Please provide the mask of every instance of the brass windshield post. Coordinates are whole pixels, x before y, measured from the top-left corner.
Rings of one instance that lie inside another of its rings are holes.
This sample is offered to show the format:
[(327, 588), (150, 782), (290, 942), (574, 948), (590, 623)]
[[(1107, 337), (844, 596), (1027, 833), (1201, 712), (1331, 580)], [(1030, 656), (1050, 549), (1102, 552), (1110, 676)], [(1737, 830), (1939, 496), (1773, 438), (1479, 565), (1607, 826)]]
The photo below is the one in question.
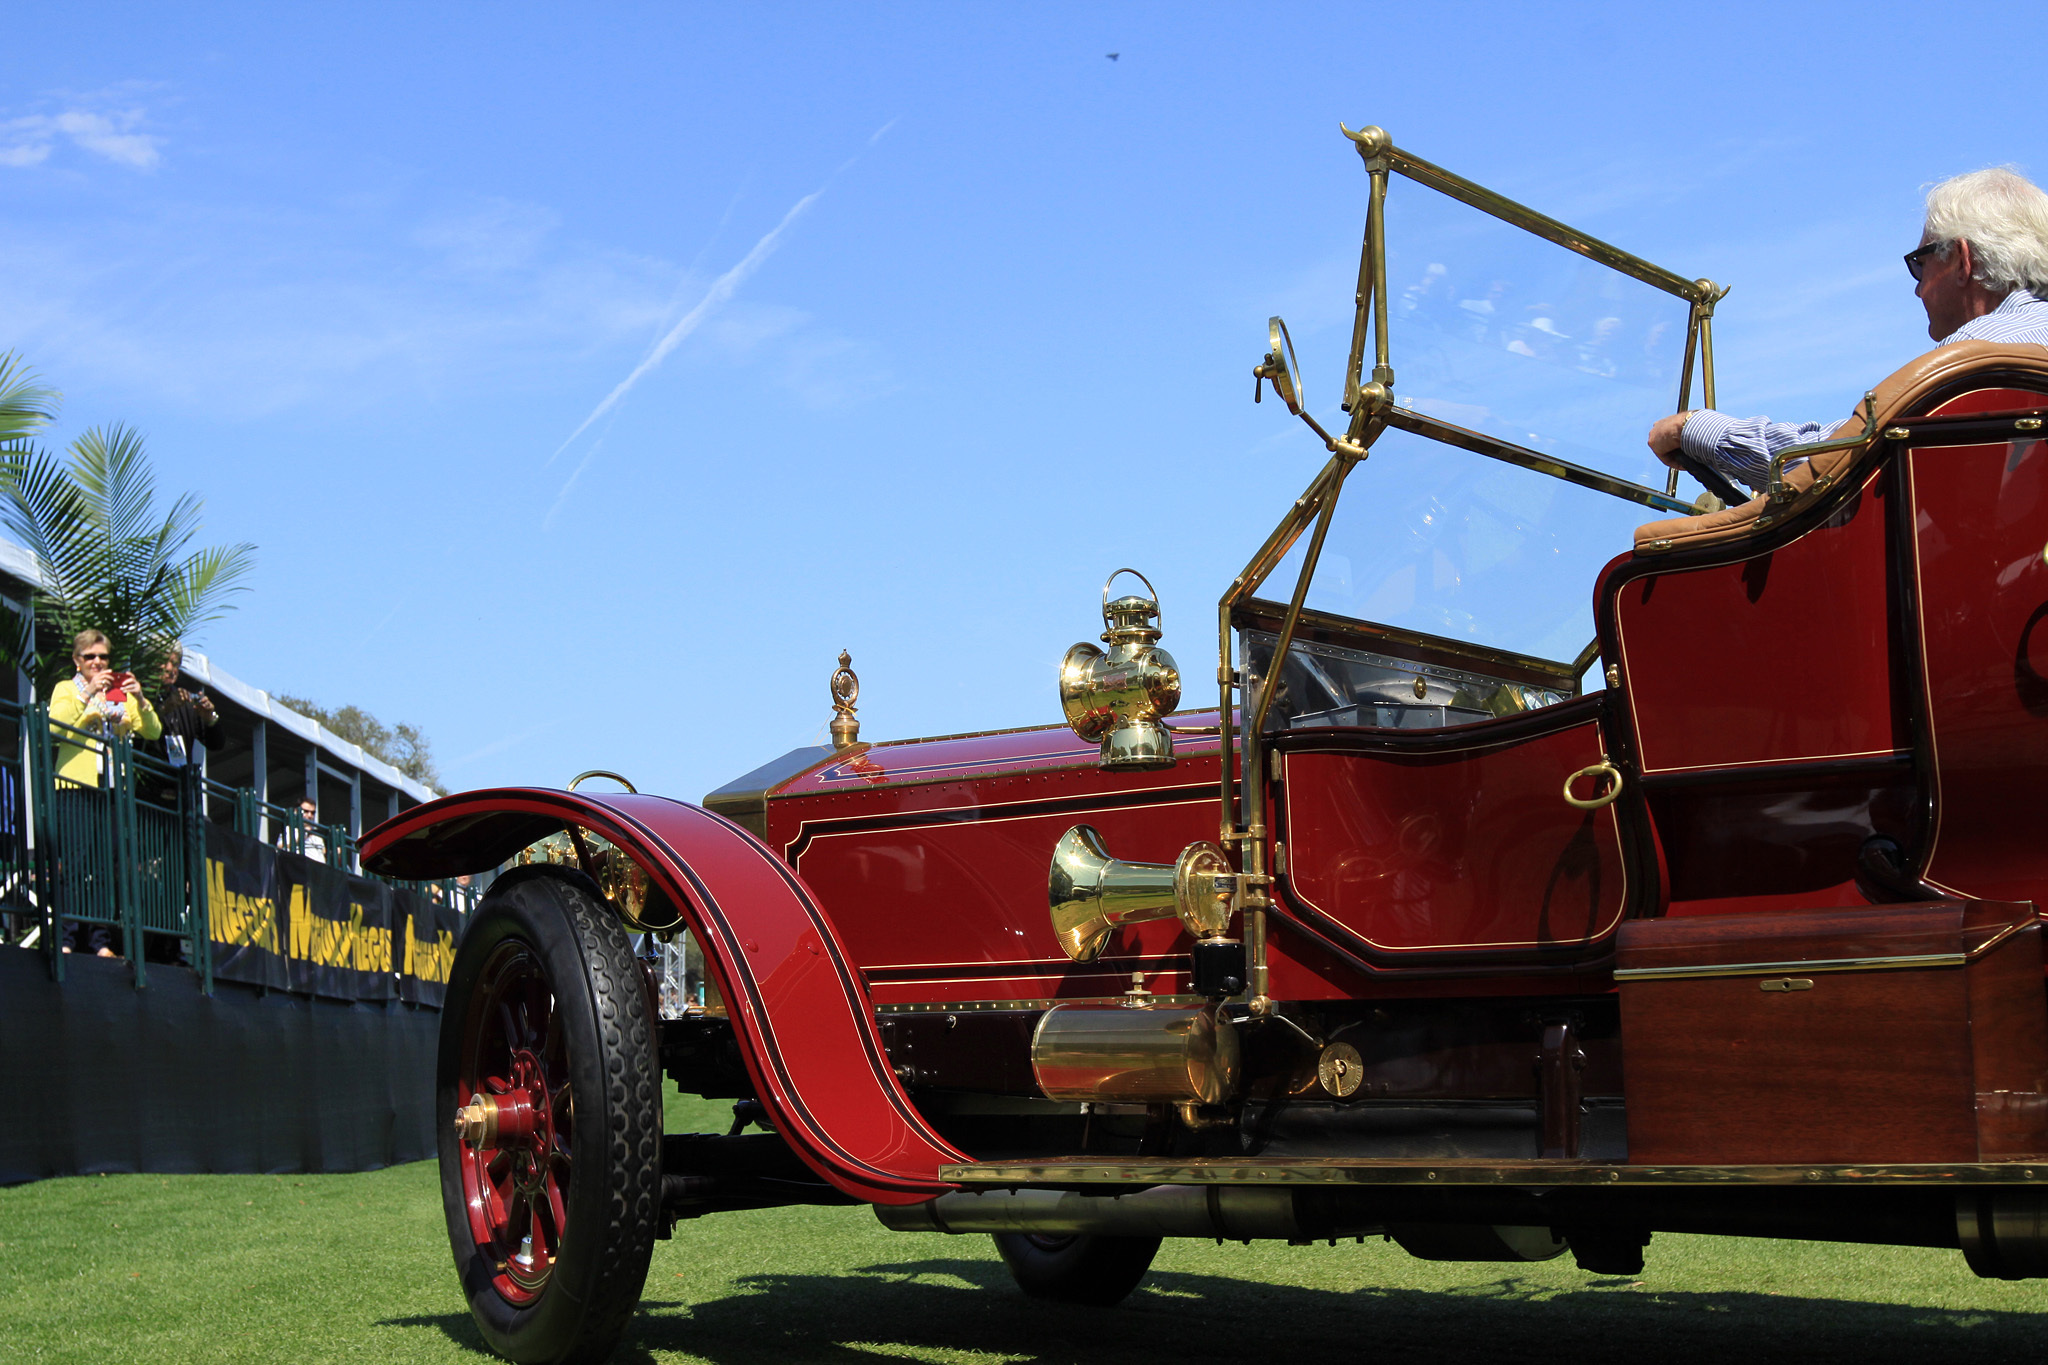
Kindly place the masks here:
[[(1344, 480), (1386, 426), (1382, 413), (1392, 400), (1384, 387), (1375, 382), (1362, 385), (1352, 426), (1357, 438), (1325, 439), (1334, 454), (1219, 601), (1219, 844), (1237, 851), (1249, 970), (1250, 1007), (1256, 1014), (1268, 1013), (1265, 910), (1271, 905), (1267, 830), (1259, 804), (1264, 786), (1265, 762), (1262, 729), (1271, 705), (1279, 669), (1295, 633)], [(1316, 524), (1273, 655), (1242, 728), (1233, 721), (1233, 706), (1251, 679), (1234, 666), (1232, 615), (1234, 608), (1257, 591), (1296, 543), (1313, 518)]]
[(1699, 330), (1700, 335), (1701, 382), (1703, 406), (1710, 409), (1716, 406), (1716, 399), (1712, 325), (1714, 304), (1720, 295), (1711, 292), (1713, 288), (1711, 281), (1699, 282), (1707, 292), (1701, 303), (1696, 305), (1700, 310)]
[[(1685, 412), (1691, 409), (1690, 398), (1696, 353), (1699, 359), (1702, 383), (1703, 408), (1716, 407), (1713, 363), (1711, 322), (1714, 306), (1729, 290), (1703, 278), (1694, 281), (1681, 372), (1679, 393), (1675, 412)], [(1673, 467), (1667, 475), (1666, 492), (1668, 496), (1676, 496), (1679, 471)]]
[(1390, 136), (1378, 126), (1368, 126), (1355, 133), (1339, 124), (1346, 137), (1353, 141), (1368, 173), (1370, 184), (1366, 227), (1362, 245), (1351, 352), (1346, 374), (1344, 410), (1354, 412), (1362, 375), (1364, 341), (1369, 311), (1375, 340), (1373, 380), (1391, 391), (1395, 378), (1389, 361), (1384, 206), (1392, 165), (1388, 153), (1392, 147)]
[[(1687, 328), (1682, 360), (1679, 392), (1674, 412), (1682, 413), (1689, 411), (1693, 374), (1699, 331), (1699, 314), (1696, 304), (1688, 313)], [(1667, 472), (1665, 493), (1669, 496), (1677, 496), (1680, 470), (1674, 465)]]
[(1344, 386), (1341, 407), (1347, 414), (1354, 411), (1362, 373), (1364, 351), (1374, 297), (1378, 286), (1372, 242), (1372, 214), (1369, 206), (1367, 223), (1361, 244), (1351, 345), (1344, 376)]
[[(1388, 336), (1384, 208), (1389, 178), (1387, 161), (1382, 157), (1367, 159), (1371, 183), (1368, 211), (1368, 233), (1376, 283), (1373, 300), (1375, 361), (1373, 380), (1391, 392), (1396, 378), (1390, 364)], [(1372, 129), (1383, 139), (1387, 136), (1379, 130)]]
[[(1263, 750), (1254, 727), (1241, 730), (1234, 722), (1234, 705), (1249, 679), (1234, 666), (1232, 611), (1261, 585), (1297, 541), (1312, 517), (1326, 528), (1325, 514), (1354, 460), (1345, 453), (1334, 454), (1219, 600), (1219, 844), (1235, 853), (1243, 888), (1239, 903), (1243, 910), (1248, 961), (1250, 1006), (1256, 1015), (1271, 1011), (1267, 989), (1265, 910), (1271, 903), (1268, 887), (1265, 829), (1260, 803), (1263, 784)], [(1296, 609), (1307, 580), (1305, 575), (1297, 589)], [(1238, 798), (1240, 781), (1245, 799), (1241, 807)], [(1262, 705), (1269, 689), (1262, 686)]]
[(1232, 615), (1234, 608), (1258, 588), (1291, 548), (1311, 519), (1318, 514), (1331, 481), (1341, 479), (1350, 462), (1345, 457), (1333, 455), (1219, 600), (1219, 725), (1221, 768), (1219, 779), (1221, 810), (1219, 842), (1229, 849), (1242, 841), (1236, 788), (1238, 779), (1232, 765), (1237, 735), (1234, 714), (1237, 690), (1242, 681), (1234, 665)]

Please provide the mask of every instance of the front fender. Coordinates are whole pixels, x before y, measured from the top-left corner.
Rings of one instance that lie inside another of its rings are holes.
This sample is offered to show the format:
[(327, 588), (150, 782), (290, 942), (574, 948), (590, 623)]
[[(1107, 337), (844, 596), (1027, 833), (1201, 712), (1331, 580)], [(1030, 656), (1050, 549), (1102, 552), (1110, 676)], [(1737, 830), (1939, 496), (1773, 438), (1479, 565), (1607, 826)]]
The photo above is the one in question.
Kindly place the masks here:
[(970, 1160), (939, 1137), (913, 1106), (886, 1058), (864, 984), (850, 963), (829, 918), (796, 874), (744, 829), (701, 807), (652, 795), (571, 793), (552, 789), (493, 789), (460, 794), (414, 808), (370, 831), (363, 842), (363, 864), (379, 874), (410, 879), (450, 876), (493, 868), (539, 838), (570, 826), (587, 829), (634, 857), (681, 910), (720, 988), (757, 1094), (783, 1138), (819, 1175), (849, 1195), (879, 1204), (919, 1203), (955, 1187), (936, 1178), (939, 1165)]

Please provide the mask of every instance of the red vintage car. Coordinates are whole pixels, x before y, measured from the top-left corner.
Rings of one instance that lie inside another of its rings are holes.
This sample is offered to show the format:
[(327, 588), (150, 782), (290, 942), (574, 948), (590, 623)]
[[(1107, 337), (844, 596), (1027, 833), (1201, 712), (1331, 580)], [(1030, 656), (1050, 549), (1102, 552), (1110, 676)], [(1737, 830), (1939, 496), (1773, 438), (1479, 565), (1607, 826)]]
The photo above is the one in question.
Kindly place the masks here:
[[(860, 742), (849, 661), (833, 679), (835, 744), (784, 755), (694, 804), (657, 796), (540, 788), (472, 791), (411, 810), (370, 836), (365, 862), (386, 875), (433, 878), (503, 867), (456, 957), (440, 1051), (441, 1172), (456, 1266), (490, 1344), (518, 1361), (599, 1359), (620, 1339), (657, 1240), (690, 1217), (780, 1204), (865, 1202), (894, 1230), (991, 1234), (1026, 1293), (1112, 1303), (1138, 1284), (1163, 1236), (1328, 1240), (1381, 1232), (1422, 1258), (1516, 1261), (1572, 1254), (1591, 1273), (1633, 1273), (1659, 1230), (1958, 1248), (1987, 1277), (2048, 1274), (2048, 1016), (2038, 904), (2048, 893), (2048, 443), (2048, 350), (1970, 342), (1931, 352), (1876, 385), (1830, 440), (1795, 451), (1753, 500), (1726, 486), (1688, 503), (1639, 446), (1649, 420), (1712, 393), (1713, 284), (1668, 272), (1421, 161), (1372, 128), (1353, 134), (1370, 194), (1340, 432), (1316, 418), (1280, 320), (1254, 375), (1315, 431), (1330, 459), (1219, 600), (1216, 706), (1187, 712), (1150, 584), (1104, 589), (1104, 649), (1075, 645), (1059, 675), (1065, 725), (897, 742)], [(663, 1133), (661, 1079), (736, 1103), (731, 1133)]]

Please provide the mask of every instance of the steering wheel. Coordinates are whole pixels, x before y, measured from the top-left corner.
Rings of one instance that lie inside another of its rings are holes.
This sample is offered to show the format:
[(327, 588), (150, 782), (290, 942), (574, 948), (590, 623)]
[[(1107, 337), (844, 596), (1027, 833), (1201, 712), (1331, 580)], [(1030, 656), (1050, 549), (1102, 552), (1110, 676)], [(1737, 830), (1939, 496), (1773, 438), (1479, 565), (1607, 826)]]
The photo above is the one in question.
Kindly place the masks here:
[(1751, 500), (1752, 495), (1739, 491), (1734, 484), (1717, 471), (1679, 451), (1671, 455), (1679, 469), (1688, 474), (1728, 506), (1736, 506)]

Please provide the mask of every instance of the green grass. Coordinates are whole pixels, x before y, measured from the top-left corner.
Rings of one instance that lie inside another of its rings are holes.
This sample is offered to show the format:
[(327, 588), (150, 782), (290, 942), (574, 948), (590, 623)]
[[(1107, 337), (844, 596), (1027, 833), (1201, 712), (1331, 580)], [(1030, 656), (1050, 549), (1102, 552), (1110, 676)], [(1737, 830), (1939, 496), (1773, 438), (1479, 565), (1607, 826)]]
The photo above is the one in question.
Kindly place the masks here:
[[(1379, 1239), (1334, 1248), (1168, 1242), (1145, 1285), (1118, 1310), (1069, 1309), (1022, 1299), (985, 1238), (891, 1234), (860, 1207), (727, 1214), (680, 1225), (673, 1241), (658, 1243), (640, 1314), (617, 1361), (770, 1362), (1157, 1362), (1477, 1361), (1652, 1365), (1695, 1359), (1813, 1362), (2036, 1361), (2048, 1355), (2048, 1285), (1978, 1281), (1955, 1252), (1658, 1235), (1640, 1278), (1589, 1277), (1566, 1259), (1526, 1266), (1419, 1263)], [(455, 1286), (431, 1163), (350, 1176), (143, 1176), (61, 1179), (0, 1191), (0, 1361), (152, 1362), (476, 1362), (485, 1358)], [(672, 1101), (674, 1118), (708, 1110), (707, 1128), (726, 1106)]]

